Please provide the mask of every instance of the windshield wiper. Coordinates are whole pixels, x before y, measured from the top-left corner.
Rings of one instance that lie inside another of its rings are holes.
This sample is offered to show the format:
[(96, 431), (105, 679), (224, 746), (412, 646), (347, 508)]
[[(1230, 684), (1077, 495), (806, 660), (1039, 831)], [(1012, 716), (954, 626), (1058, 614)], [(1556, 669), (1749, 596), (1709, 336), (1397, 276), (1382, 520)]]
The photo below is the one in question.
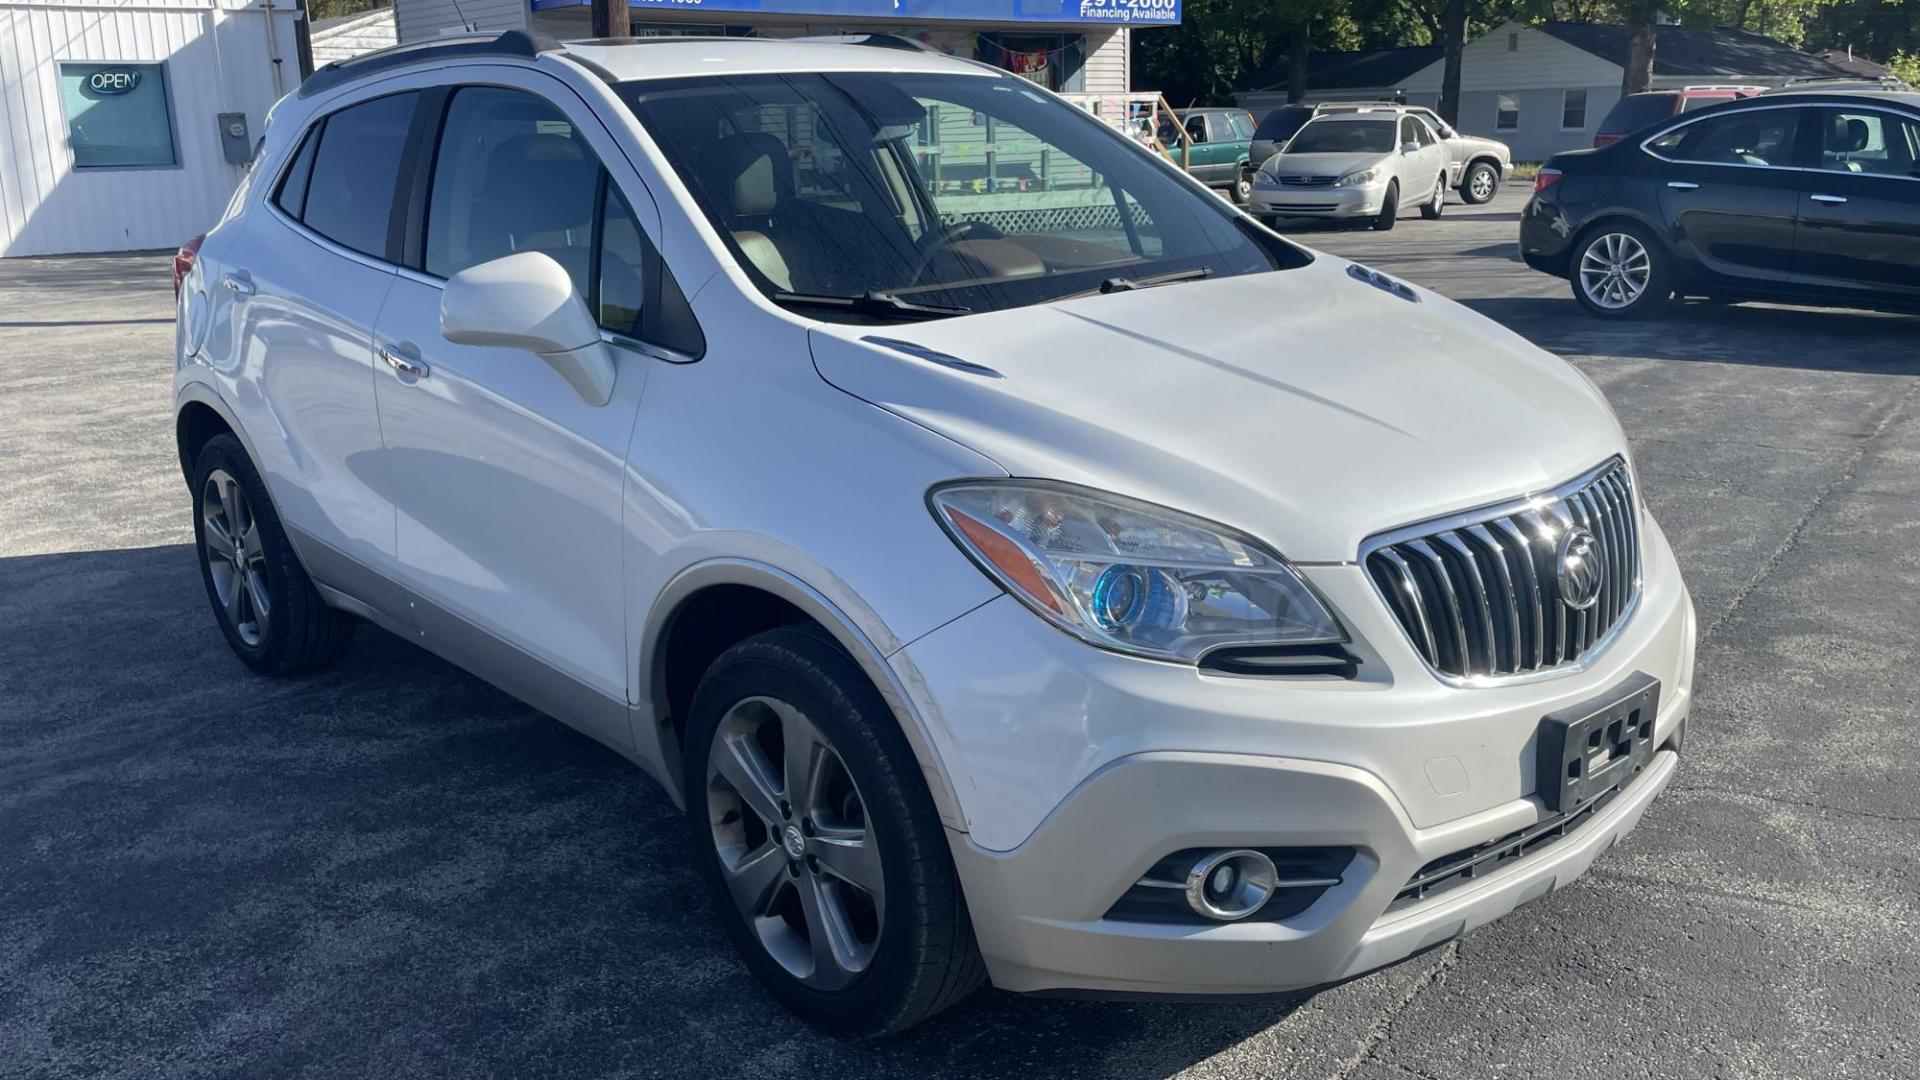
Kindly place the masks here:
[(1190, 269), (1132, 278), (1115, 276), (1105, 279), (1098, 287), (1071, 294), (1061, 299), (1069, 299), (1092, 295), (1129, 291), (1206, 278), (1212, 273), (1210, 267), (1196, 267)]
[(972, 309), (966, 307), (924, 304), (906, 300), (882, 291), (871, 290), (857, 295), (818, 294), (775, 292), (772, 297), (775, 301), (784, 304), (840, 309), (854, 314), (919, 319), (940, 318), (970, 313)]

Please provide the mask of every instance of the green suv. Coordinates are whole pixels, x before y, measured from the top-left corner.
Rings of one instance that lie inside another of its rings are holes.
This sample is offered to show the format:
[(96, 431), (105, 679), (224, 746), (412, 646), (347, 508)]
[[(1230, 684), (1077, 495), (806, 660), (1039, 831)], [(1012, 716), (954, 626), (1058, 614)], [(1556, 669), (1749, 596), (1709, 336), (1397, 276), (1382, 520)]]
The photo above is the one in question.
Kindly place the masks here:
[[(1212, 187), (1229, 190), (1236, 203), (1245, 204), (1251, 196), (1253, 168), (1249, 160), (1249, 150), (1255, 127), (1253, 117), (1245, 109), (1221, 107), (1178, 110), (1176, 115), (1192, 141), (1187, 166), (1193, 176)], [(1169, 122), (1164, 122), (1158, 137), (1178, 163), (1180, 140)]]

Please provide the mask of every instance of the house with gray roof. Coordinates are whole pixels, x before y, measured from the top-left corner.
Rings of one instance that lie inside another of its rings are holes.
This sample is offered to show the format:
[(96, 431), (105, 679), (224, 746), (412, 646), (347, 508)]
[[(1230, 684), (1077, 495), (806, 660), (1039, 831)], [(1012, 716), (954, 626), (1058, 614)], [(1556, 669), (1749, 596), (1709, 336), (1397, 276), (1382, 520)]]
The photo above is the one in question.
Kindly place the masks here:
[[(1625, 26), (1561, 22), (1532, 25), (1511, 21), (1467, 44), (1463, 53), (1459, 129), (1509, 144), (1516, 161), (1539, 161), (1559, 151), (1591, 145), (1597, 125), (1620, 96), (1630, 36)], [(1653, 88), (1666, 89), (1698, 85), (1781, 86), (1792, 80), (1848, 76), (1841, 66), (1759, 34), (1736, 28), (1692, 29), (1668, 25), (1657, 29)], [(1423, 47), (1355, 53), (1329, 53), (1309, 66), (1307, 101), (1386, 98), (1433, 106), (1438, 104), (1444, 63), (1439, 49)], [(1250, 77), (1248, 90), (1235, 96), (1255, 115), (1285, 101), (1286, 68), (1283, 61)]]

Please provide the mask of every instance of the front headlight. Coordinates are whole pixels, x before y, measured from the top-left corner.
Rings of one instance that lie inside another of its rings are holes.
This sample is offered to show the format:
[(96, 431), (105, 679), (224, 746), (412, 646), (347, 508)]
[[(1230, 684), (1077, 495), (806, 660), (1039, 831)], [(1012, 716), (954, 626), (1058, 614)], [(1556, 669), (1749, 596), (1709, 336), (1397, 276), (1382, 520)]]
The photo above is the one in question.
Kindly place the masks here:
[(1336, 182), (1336, 186), (1361, 186), (1372, 182), (1379, 178), (1380, 172), (1379, 168), (1368, 168), (1347, 174), (1339, 178)]
[(1247, 536), (1159, 506), (1063, 484), (1038, 481), (978, 481), (939, 487), (928, 496), (937, 518), (957, 542), (988, 574), (1043, 617), (1094, 645), (1143, 656), (1190, 663), (1221, 647), (1342, 642), (1346, 637), (1335, 617), (1285, 560)]
[(1257, 172), (1254, 177), (1254, 186), (1263, 188), (1280, 186), (1277, 175), (1262, 170)]

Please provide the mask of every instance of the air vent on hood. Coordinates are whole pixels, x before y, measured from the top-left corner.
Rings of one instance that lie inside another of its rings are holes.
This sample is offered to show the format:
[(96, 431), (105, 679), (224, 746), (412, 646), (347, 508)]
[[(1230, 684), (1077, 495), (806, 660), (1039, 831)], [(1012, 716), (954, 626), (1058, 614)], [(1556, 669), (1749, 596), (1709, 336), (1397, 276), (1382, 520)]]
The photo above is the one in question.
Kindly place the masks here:
[(907, 341), (879, 336), (866, 336), (861, 339), (867, 343), (886, 348), (955, 370), (991, 378), (1004, 378), (1002, 374), (994, 369)]
[(1420, 303), (1420, 297), (1411, 287), (1370, 268), (1357, 264), (1350, 264), (1348, 271), (1349, 276), (1387, 292), (1409, 302)]

